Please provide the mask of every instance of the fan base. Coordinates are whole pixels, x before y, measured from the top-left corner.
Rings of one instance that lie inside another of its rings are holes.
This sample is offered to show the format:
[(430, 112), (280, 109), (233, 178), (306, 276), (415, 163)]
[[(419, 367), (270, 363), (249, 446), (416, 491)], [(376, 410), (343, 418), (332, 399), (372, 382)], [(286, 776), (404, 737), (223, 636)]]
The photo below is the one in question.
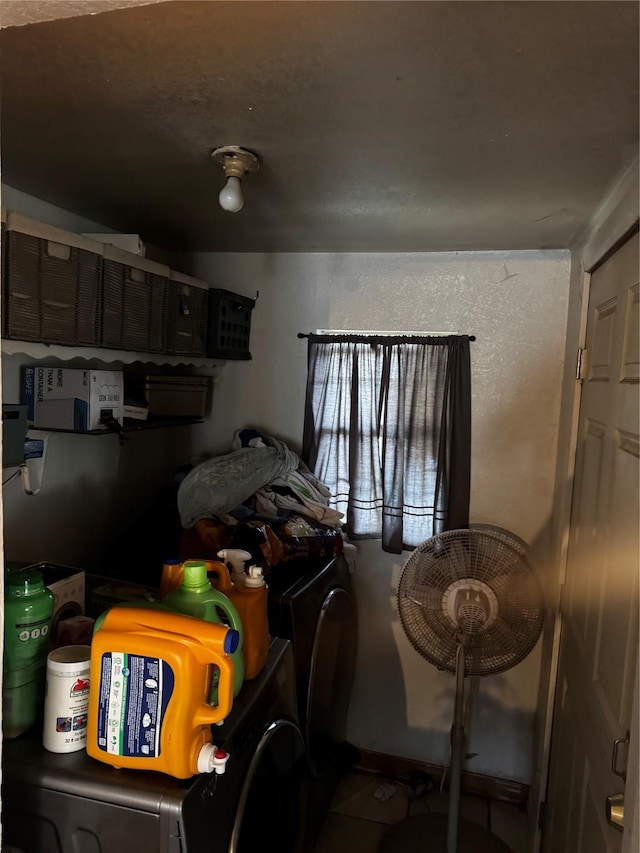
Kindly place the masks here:
[[(447, 815), (429, 815), (412, 816), (391, 827), (382, 838), (377, 853), (431, 853), (447, 853)], [(460, 819), (458, 827), (458, 843), (456, 853), (512, 853), (511, 848), (482, 826)]]

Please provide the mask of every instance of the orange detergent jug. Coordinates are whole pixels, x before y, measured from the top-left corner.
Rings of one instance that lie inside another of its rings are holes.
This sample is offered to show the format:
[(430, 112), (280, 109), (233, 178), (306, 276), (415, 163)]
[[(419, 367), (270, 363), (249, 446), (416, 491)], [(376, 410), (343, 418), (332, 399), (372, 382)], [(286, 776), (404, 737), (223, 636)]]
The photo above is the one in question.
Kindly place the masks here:
[(235, 549), (226, 549), (218, 552), (218, 556), (231, 563), (232, 571), (231, 576), (225, 564), (214, 561), (205, 561), (212, 585), (225, 594), (234, 604), (239, 614), (243, 627), (243, 653), (245, 669), (245, 679), (250, 680), (258, 675), (266, 663), (270, 641), (267, 602), (268, 591), (260, 566), (251, 565), (246, 573), (243, 564), (246, 559), (250, 559), (251, 554)]
[[(86, 752), (93, 758), (116, 767), (160, 771), (180, 779), (189, 778), (197, 773), (224, 772), (228, 755), (212, 743), (211, 725), (224, 721), (232, 707), (234, 674), (231, 656), (240, 642), (238, 632), (225, 626), (165, 610), (161, 605), (151, 608), (116, 605), (97, 621), (91, 648), (90, 693)], [(216, 706), (208, 703), (214, 672), (219, 673)]]
[(184, 571), (183, 562), (177, 558), (170, 558), (165, 560), (162, 566), (160, 589), (160, 600), (162, 601), (169, 592), (180, 587), (183, 580)]

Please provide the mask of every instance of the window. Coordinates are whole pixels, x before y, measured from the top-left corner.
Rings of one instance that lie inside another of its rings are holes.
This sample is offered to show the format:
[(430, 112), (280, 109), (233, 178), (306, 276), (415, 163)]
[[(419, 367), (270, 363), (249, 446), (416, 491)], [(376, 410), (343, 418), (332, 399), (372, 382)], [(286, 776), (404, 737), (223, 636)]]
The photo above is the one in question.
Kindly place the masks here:
[(308, 369), (303, 446), (303, 457), (313, 472), (331, 491), (330, 505), (344, 514), (343, 526), (352, 539), (381, 538), (383, 550), (395, 553), (413, 547), (441, 530), (468, 526), (470, 478), (470, 376), (469, 337), (465, 336), (423, 337), (339, 334), (309, 336)]

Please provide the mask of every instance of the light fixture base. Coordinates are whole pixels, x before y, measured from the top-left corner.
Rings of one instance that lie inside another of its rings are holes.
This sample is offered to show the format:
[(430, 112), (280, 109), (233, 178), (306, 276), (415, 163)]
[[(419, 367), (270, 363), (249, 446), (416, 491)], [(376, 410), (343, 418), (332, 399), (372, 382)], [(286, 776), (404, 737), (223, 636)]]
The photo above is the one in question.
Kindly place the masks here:
[(226, 177), (239, 177), (241, 180), (246, 173), (258, 171), (260, 164), (258, 158), (255, 154), (239, 146), (231, 145), (216, 148), (211, 155), (215, 162), (222, 167), (225, 173)]

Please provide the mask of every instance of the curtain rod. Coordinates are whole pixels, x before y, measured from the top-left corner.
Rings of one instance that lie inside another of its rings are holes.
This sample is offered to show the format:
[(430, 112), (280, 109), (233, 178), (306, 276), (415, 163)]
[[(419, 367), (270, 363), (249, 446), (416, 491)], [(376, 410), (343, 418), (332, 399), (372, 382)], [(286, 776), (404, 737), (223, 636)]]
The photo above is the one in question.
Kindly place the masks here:
[[(454, 335), (458, 335), (458, 333), (444, 333), (440, 332), (436, 333), (420, 332), (383, 332), (379, 331), (375, 332), (351, 331), (348, 332), (336, 331), (324, 332), (318, 334), (325, 335), (342, 335), (346, 334), (355, 335), (376, 335), (402, 337), (428, 337), (439, 336), (446, 337)], [(298, 339), (309, 338), (312, 333), (305, 333), (299, 332), (297, 335)], [(469, 341), (473, 342), (477, 340), (475, 336), (468, 336)]]

